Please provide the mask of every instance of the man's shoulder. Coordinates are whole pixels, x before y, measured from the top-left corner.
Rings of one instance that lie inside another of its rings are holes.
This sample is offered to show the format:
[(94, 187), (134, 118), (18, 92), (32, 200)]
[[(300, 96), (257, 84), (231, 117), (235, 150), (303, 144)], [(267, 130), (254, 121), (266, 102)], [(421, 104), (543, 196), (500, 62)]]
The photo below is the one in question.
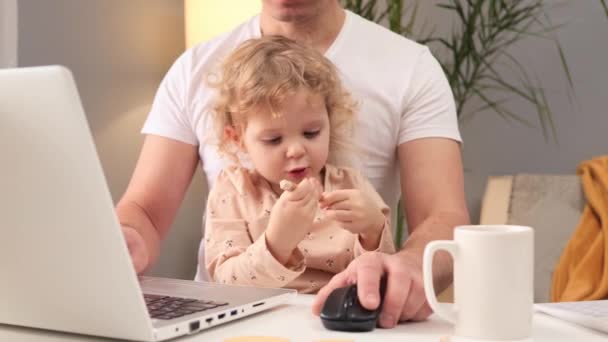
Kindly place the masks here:
[(369, 83), (369, 78), (374, 78), (375, 86), (386, 87), (390, 90), (401, 86), (403, 80), (408, 78), (421, 60), (430, 56), (429, 50), (426, 46), (398, 34), (380, 25), (348, 11), (349, 22), (345, 36), (332, 60), (344, 73), (362, 73), (366, 75), (360, 82)]
[(375, 51), (379, 53), (386, 54), (388, 48), (391, 51), (395, 51), (395, 49), (406, 51), (413, 54), (420, 53), (428, 48), (425, 46), (415, 41), (398, 34), (379, 24), (362, 17), (359, 15), (347, 10), (347, 14), (352, 23), (352, 36), (357, 38), (359, 42), (364, 41), (366, 45), (377, 46), (381, 49), (365, 49), (369, 51)]

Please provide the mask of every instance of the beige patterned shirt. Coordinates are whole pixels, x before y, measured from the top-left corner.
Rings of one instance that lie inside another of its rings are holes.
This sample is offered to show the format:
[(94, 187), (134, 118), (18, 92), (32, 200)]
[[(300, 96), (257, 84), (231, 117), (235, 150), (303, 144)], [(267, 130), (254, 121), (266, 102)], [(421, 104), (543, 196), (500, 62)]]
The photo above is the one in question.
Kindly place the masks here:
[[(339, 222), (323, 218), (321, 211), (316, 214), (311, 231), (300, 243), (285, 266), (277, 261), (267, 248), (265, 234), (271, 210), (279, 197), (271, 188), (270, 183), (254, 171), (236, 167), (231, 167), (221, 172), (209, 195), (206, 214), (205, 235), (205, 265), (212, 279), (222, 283), (268, 287), (283, 287), (292, 288), (304, 293), (313, 293), (326, 284), (333, 275), (345, 269), (353, 259), (366, 251), (360, 244), (358, 236), (340, 227)], [(377, 251), (395, 253), (390, 227), (390, 210), (366, 179), (355, 170), (347, 168), (339, 168), (327, 165), (325, 169), (324, 191), (343, 189), (358, 189), (371, 193), (386, 218), (384, 228)]]

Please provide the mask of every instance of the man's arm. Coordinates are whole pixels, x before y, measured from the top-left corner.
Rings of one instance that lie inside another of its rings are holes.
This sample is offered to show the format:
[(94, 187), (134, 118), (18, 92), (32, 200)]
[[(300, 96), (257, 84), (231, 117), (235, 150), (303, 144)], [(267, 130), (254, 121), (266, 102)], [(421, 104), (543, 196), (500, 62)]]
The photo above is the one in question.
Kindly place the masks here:
[[(410, 257), (421, 265), (424, 249), (428, 242), (435, 240), (453, 240), (453, 231), (455, 226), (469, 224), (469, 218), (464, 191), (463, 169), (459, 142), (450, 139), (440, 138), (425, 138), (411, 141), (400, 145), (398, 149), (402, 198), (409, 228), (409, 236), (403, 245), (400, 254)], [(433, 266), (436, 290), (442, 291), (451, 283), (452, 273), (452, 259), (446, 252), (436, 254)]]
[[(468, 223), (469, 219), (464, 197), (462, 164), (460, 154), (459, 144), (452, 140), (440, 138), (424, 138), (401, 144), (398, 149), (400, 164), (402, 191), (411, 234), (399, 252), (393, 255), (371, 252), (363, 254), (351, 262), (347, 269), (334, 276), (326, 286), (320, 290), (313, 305), (313, 313), (318, 315), (327, 297), (333, 290), (356, 282), (359, 298), (365, 308), (374, 309), (380, 304), (379, 289), (382, 275), (387, 274), (387, 286), (380, 318), (380, 325), (385, 328), (394, 327), (398, 321), (419, 321), (427, 318), (432, 312), (425, 298), (422, 274), (422, 261), (424, 248), (429, 241), (441, 239), (452, 239), (454, 226)], [(434, 262), (435, 277), (438, 289), (442, 289), (449, 285), (451, 277), (451, 260), (448, 256), (437, 253)]]
[(126, 191), (116, 206), (116, 211), (123, 230), (136, 271), (140, 273), (155, 262), (159, 254), (160, 242), (166, 235), (188, 188), (199, 160), (197, 146), (154, 135), (148, 135), (145, 139), (136, 167)]

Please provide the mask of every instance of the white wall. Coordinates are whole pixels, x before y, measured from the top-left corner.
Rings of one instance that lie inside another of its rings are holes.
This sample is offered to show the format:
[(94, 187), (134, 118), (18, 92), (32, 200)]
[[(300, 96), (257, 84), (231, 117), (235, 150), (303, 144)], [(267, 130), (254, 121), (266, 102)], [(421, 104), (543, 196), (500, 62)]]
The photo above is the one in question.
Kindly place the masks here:
[(17, 9), (17, 0), (0, 0), (0, 68), (13, 67), (17, 66), (17, 39), (18, 33), (17, 24), (18, 20)]
[[(49, 1), (28, 0), (19, 0), (19, 66), (55, 64), (67, 65), (73, 72), (76, 80), (113, 198), (117, 201), (126, 188), (143, 140), (140, 130), (158, 85), (169, 67), (184, 49), (183, 2), (162, 0), (56, 0)], [(181, 233), (192, 244), (178, 245), (173, 233), (163, 244), (162, 258), (152, 273), (185, 278), (193, 278), (192, 269), (188, 267), (196, 257), (196, 251), (201, 234), (201, 222), (204, 188), (203, 177), (197, 176), (174, 225), (173, 232)]]
[[(566, 90), (567, 85), (555, 47), (550, 43), (536, 39), (527, 40), (510, 51), (543, 83), (552, 109), (557, 130), (557, 143), (544, 141), (540, 128), (531, 129), (515, 123), (509, 124), (490, 111), (476, 113), (472, 120), (461, 127), (464, 140), (464, 156), (467, 199), (473, 219), (478, 220), (480, 202), (487, 176), (522, 172), (537, 173), (573, 174), (581, 161), (600, 155), (608, 154), (608, 20), (597, 0), (563, 2), (562, 6), (552, 6), (548, 13), (555, 24), (565, 24), (557, 33), (574, 77), (575, 103), (570, 103)], [(536, 118), (535, 110), (518, 99), (509, 103), (510, 110), (531, 119)]]
[[(461, 120), (461, 133), (464, 141), (463, 156), (465, 171), (465, 186), (467, 201), (473, 223), (479, 220), (480, 203), (488, 176), (526, 172), (535, 173), (573, 174), (578, 164), (582, 161), (608, 152), (608, 19), (598, 0), (580, 1), (545, 1), (546, 13), (555, 25), (564, 24), (556, 33), (565, 53), (574, 80), (575, 102), (571, 103), (568, 98), (567, 83), (555, 45), (545, 40), (532, 38), (523, 41), (509, 50), (530, 72), (530, 76), (539, 78), (544, 87), (552, 110), (557, 132), (557, 143), (545, 141), (534, 108), (516, 98), (508, 103), (509, 109), (534, 123), (537, 127), (529, 128), (517, 123), (506, 122), (497, 114), (488, 110), (475, 113), (465, 110), (466, 120)], [(426, 34), (433, 30), (435, 35), (448, 34), (453, 29), (456, 19), (452, 16), (453, 11), (437, 8), (441, 0), (427, 1), (406, 1), (406, 7), (417, 3), (416, 32), (423, 28)], [(467, 108), (477, 108), (479, 104), (474, 101)], [(512, 76), (505, 72), (507, 78)]]

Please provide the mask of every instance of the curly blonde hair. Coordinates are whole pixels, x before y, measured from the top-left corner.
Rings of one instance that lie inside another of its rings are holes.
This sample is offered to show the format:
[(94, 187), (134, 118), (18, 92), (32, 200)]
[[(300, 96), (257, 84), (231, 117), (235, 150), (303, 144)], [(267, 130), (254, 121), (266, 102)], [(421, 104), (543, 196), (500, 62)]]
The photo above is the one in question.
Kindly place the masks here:
[(280, 116), (281, 106), (286, 98), (301, 89), (323, 97), (329, 115), (330, 131), (329, 162), (336, 164), (347, 164), (353, 128), (353, 122), (356, 105), (347, 91), (343, 88), (334, 65), (320, 53), (313, 49), (281, 36), (264, 36), (260, 38), (247, 40), (226, 58), (221, 67), (221, 73), (216, 81), (208, 80), (210, 86), (217, 89), (217, 95), (213, 107), (219, 152), (238, 162), (238, 147), (226, 133), (225, 128), (231, 125), (240, 134), (245, 130), (247, 121), (247, 114), (259, 110), (265, 110), (275, 117)]

